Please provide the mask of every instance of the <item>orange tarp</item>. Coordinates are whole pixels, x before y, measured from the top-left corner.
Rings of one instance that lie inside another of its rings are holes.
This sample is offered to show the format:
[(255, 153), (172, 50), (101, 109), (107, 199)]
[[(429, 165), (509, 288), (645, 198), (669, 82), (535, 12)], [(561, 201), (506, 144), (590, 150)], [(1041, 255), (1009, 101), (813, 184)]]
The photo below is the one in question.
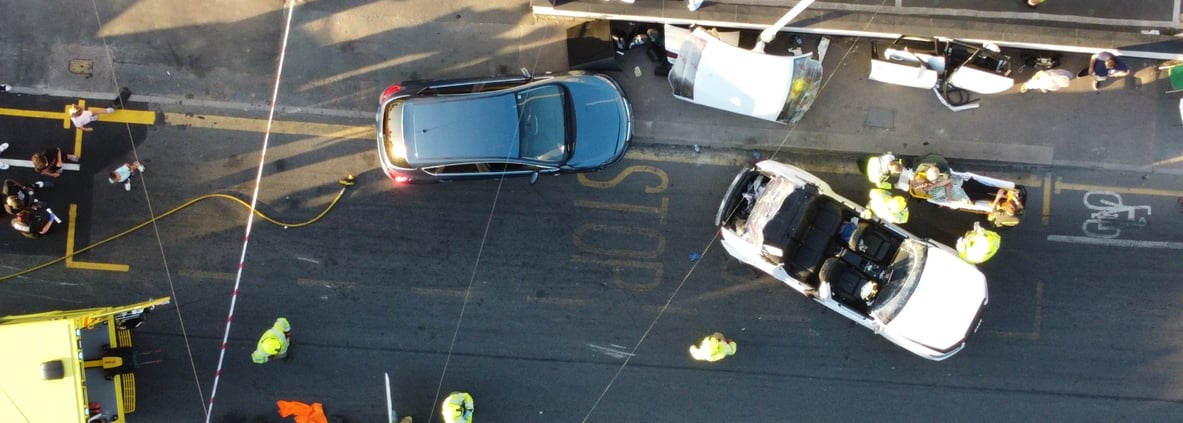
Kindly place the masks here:
[(281, 417), (295, 416), (295, 423), (329, 423), (323, 409), (322, 404), (317, 402), (310, 405), (300, 402), (279, 400), (277, 403)]

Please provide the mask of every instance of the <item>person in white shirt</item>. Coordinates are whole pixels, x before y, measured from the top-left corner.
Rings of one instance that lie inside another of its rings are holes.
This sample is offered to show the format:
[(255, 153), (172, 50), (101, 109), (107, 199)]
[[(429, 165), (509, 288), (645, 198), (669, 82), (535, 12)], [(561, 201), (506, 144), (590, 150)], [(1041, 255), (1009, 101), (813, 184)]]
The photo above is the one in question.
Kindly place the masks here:
[(71, 120), (75, 127), (80, 130), (89, 132), (94, 129), (88, 126), (90, 123), (99, 120), (98, 115), (112, 113), (116, 110), (110, 106), (103, 110), (95, 111), (89, 110), (79, 105), (72, 105), (70, 109)]

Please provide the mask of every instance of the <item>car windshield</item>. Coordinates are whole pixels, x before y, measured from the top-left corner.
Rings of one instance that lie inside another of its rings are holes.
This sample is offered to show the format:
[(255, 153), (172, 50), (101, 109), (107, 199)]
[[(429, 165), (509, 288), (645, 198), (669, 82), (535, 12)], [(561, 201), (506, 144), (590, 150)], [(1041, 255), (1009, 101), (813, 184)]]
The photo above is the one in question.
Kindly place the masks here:
[(523, 159), (554, 163), (562, 161), (566, 157), (568, 141), (567, 96), (563, 88), (556, 84), (547, 84), (525, 90), (515, 94), (519, 115), (520, 154)]
[(821, 86), (822, 70), (821, 64), (807, 56), (796, 57), (793, 64), (794, 70), (791, 84), (790, 95), (786, 98), (784, 107), (776, 120), (785, 121), (791, 124), (796, 124), (810, 108)]
[(927, 254), (927, 244), (907, 238), (900, 246), (891, 264), (884, 272), (884, 281), (874, 304), (869, 311), (872, 315), (885, 324), (890, 322), (901, 311), (918, 284)]

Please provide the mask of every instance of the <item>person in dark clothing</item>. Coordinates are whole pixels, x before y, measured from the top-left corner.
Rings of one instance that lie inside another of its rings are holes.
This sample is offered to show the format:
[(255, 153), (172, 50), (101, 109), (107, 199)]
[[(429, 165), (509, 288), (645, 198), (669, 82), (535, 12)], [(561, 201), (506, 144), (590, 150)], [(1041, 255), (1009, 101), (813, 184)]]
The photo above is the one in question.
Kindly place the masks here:
[(18, 212), (11, 222), (12, 228), (28, 238), (35, 239), (48, 234), (54, 222), (52, 211), (48, 209), (44, 209), (37, 207), (31, 207)]
[(39, 153), (35, 153), (32, 158), (34, 170), (41, 174), (53, 177), (60, 177), (63, 163), (63, 155), (66, 160), (73, 162), (78, 162), (78, 157), (72, 154), (64, 154), (60, 148), (51, 148)]
[(1090, 58), (1089, 66), (1086, 70), (1094, 79), (1092, 86), (1095, 92), (1100, 89), (1099, 83), (1110, 78), (1120, 78), (1128, 75), (1130, 71), (1127, 65), (1119, 58), (1115, 55), (1109, 52), (1102, 51), (1095, 54)]
[(4, 199), (5, 212), (10, 215), (14, 215), (21, 210), (27, 208), (31, 207), (39, 203), (34, 197), (35, 193), (35, 189), (50, 187), (53, 185), (40, 181), (30, 185), (23, 184), (11, 178), (7, 178), (4, 182), (2, 192)]

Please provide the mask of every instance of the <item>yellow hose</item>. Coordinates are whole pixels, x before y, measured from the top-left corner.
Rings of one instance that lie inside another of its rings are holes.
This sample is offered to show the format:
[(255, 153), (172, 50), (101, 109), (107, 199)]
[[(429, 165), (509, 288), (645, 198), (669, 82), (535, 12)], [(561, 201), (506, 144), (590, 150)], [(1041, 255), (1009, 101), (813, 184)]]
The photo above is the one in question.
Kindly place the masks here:
[[(191, 199), (182, 204), (128, 229), (87, 246), (79, 249), (72, 253), (26, 269), (4, 276), (0, 276), (0, 281), (6, 280), (24, 275), (47, 267), (78, 255), (121, 237), (143, 228), (157, 221), (204, 200), (216, 198), (228, 199), (250, 209), (250, 204), (242, 199), (228, 194), (216, 193), (210, 193)], [(349, 187), (353, 185), (354, 177), (350, 175), (339, 182), (343, 187), (329, 205), (320, 213), (307, 221), (295, 223), (287, 223), (276, 220), (263, 213), (256, 208), (254, 212), (256, 216), (270, 223), (287, 228), (300, 228), (316, 222), (323, 218), (339, 201)]]

